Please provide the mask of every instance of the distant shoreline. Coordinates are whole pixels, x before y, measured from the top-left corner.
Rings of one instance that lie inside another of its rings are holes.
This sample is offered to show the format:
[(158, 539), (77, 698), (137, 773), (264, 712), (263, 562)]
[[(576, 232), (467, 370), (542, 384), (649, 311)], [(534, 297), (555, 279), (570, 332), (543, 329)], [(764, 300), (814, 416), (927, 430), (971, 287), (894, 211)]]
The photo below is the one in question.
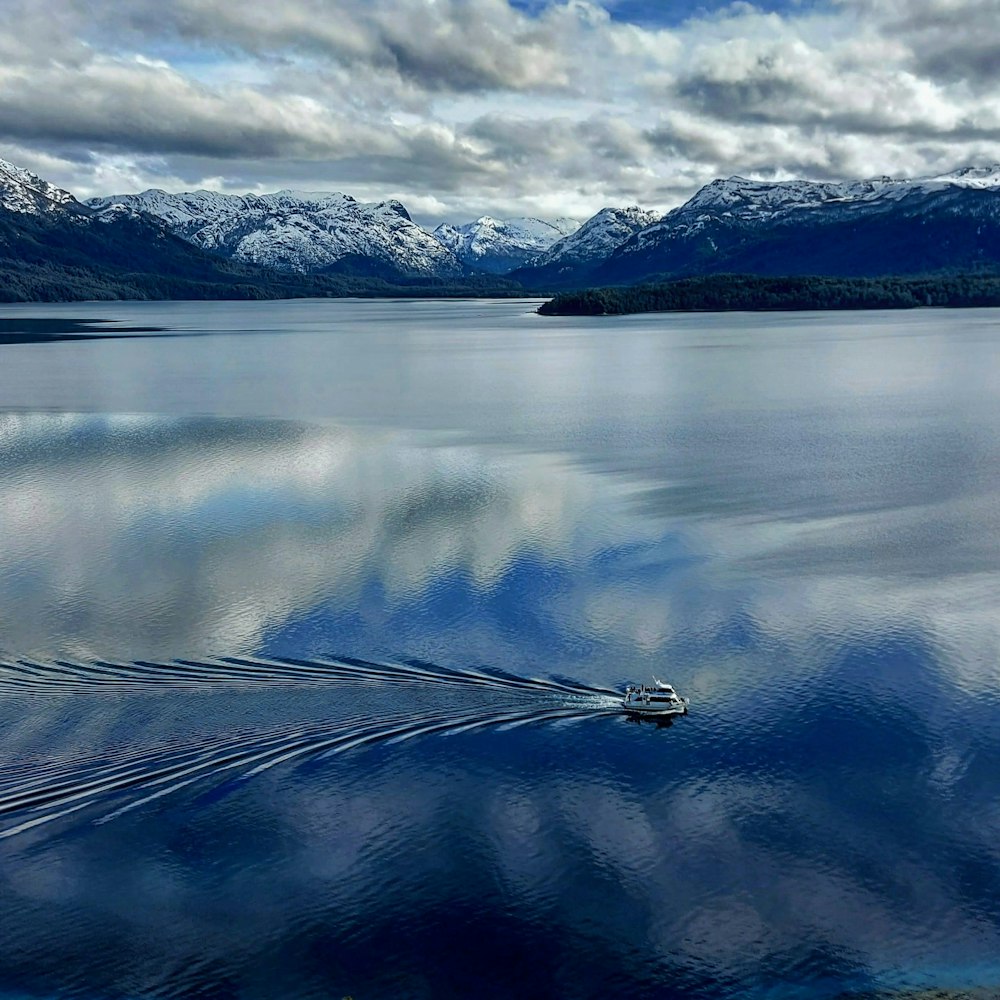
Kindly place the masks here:
[(809, 311), (885, 309), (910, 309), (924, 307), (981, 307), (1000, 306), (1000, 275), (947, 275), (923, 277), (889, 277), (863, 278), (812, 276), (766, 277), (747, 275), (711, 275), (678, 279), (636, 286), (599, 288), (559, 294), (538, 308), (539, 314), (547, 316), (583, 316), (622, 315), (653, 312), (738, 311)]
[(114, 321), (106, 319), (93, 319), (34, 317), (0, 317), (0, 345), (30, 344), (105, 339), (124, 339), (140, 337), (171, 336), (163, 326), (133, 326), (111, 325)]

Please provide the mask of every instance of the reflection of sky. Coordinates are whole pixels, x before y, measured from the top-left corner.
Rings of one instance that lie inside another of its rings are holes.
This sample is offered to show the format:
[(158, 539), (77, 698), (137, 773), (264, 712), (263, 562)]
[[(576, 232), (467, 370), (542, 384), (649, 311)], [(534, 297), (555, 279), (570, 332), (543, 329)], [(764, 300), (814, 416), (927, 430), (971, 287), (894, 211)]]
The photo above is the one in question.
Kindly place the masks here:
[[(999, 532), (966, 551), (940, 529), (922, 542), (921, 507), (899, 510), (868, 512), (831, 522), (823, 518), (761, 521), (758, 516), (678, 517), (672, 530), (651, 516), (649, 492), (640, 493), (639, 517), (629, 511), (621, 486), (560, 460), (463, 446), (419, 447), (396, 435), (290, 422), (9, 414), (0, 423), (5, 445), (0, 491), (0, 567), (5, 649), (13, 655), (138, 659), (247, 653), (422, 658), (447, 665), (490, 664), (527, 672), (566, 673), (606, 683), (653, 671), (666, 660), (698, 697), (725, 698), (747, 681), (751, 663), (778, 654), (807, 676), (825, 664), (824, 647), (850, 633), (902, 628), (934, 640), (939, 660), (970, 691), (988, 689), (997, 673), (994, 576), (984, 571)], [(969, 529), (969, 507), (952, 503), (947, 515)], [(939, 580), (919, 571), (929, 560), (948, 577)], [(726, 664), (734, 653), (744, 659), (738, 676)]]
[[(707, 997), (838, 996), (846, 986), (964, 984), (1000, 974), (996, 815), (983, 815), (993, 792), (989, 773), (960, 775), (949, 790), (933, 774), (936, 749), (949, 736), (925, 730), (883, 698), (839, 716), (822, 709), (817, 698), (792, 706), (765, 702), (738, 727), (708, 706), (665, 732), (612, 720), (450, 737), (378, 748), (245, 782), (222, 797), (192, 797), (99, 827), (27, 844), (0, 871), (6, 902), (0, 916), (0, 967), (37, 986), (80, 981), (106, 996), (123, 976), (134, 990), (188, 996), (223, 982), (237, 996), (376, 995), (664, 995), (664, 990)], [(996, 721), (977, 730), (984, 765), (999, 764)], [(40, 942), (61, 959), (43, 974), (30, 955)], [(954, 724), (954, 705), (944, 699), (937, 716)], [(836, 680), (864, 684), (861, 674), (845, 668)], [(267, 968), (282, 968), (281, 982), (267, 979)], [(97, 907), (101, 920), (79, 919)]]
[(630, 575), (615, 565), (631, 558), (642, 580), (690, 560), (681, 542), (639, 532), (640, 552), (616, 553), (600, 481), (556, 460), (488, 454), (466, 447), (418, 448), (393, 436), (277, 421), (195, 420), (8, 414), (0, 427), (6, 445), (0, 484), (0, 556), (4, 645), (9, 653), (42, 657), (60, 654), (131, 659), (268, 651), (300, 656), (325, 652), (442, 657), (454, 662), (566, 661), (588, 643), (586, 618), (594, 615), (594, 631), (608, 630), (620, 583)]
[[(166, 657), (246, 651), (303, 656), (333, 653), (619, 681), (662, 670), (693, 700), (693, 714), (664, 732), (614, 719), (413, 741), (270, 773), (216, 797), (179, 797), (99, 828), (1, 848), (0, 984), (23, 982), (47, 996), (70, 974), (102, 994), (251, 995), (586, 995), (827, 996), (884, 985), (994, 986), (1000, 979), (1000, 855), (997, 568), (1000, 555), (997, 357), (991, 312), (882, 317), (863, 333), (840, 317), (637, 317), (613, 327), (568, 321), (542, 327), (515, 304), (460, 305), (466, 326), (442, 326), (442, 304), (371, 304), (386, 325), (361, 336), (352, 304), (283, 304), (299, 333), (187, 340), (16, 348), (0, 379), (10, 405), (155, 409), (171, 418), (12, 414), (0, 420), (0, 605), (4, 648), (12, 653)], [(143, 744), (397, 707), (374, 688), (355, 698), (286, 692), (0, 703), (4, 749), (20, 754)], [(235, 324), (239, 308), (164, 306), (182, 324)], [(419, 710), (447, 709), (438, 691), (400, 690)], [(76, 973), (39, 972), (38, 941)]]
[[(114, 317), (175, 329), (231, 334), (198, 338), (10, 347), (0, 385), (6, 405), (305, 419), (307, 422), (92, 424), (54, 415), (33, 430), (14, 420), (9, 455), (35, 452), (49, 470), (3, 476), (6, 588), (20, 603), (9, 648), (41, 654), (51, 649), (54, 623), (74, 637), (70, 650), (130, 647), (160, 654), (292, 646), (357, 655), (414, 655), (517, 666), (551, 660), (555, 668), (606, 679), (679, 657), (702, 695), (732, 687), (717, 652), (742, 629), (739, 649), (779, 650), (805, 673), (821, 669), (816, 652), (844, 632), (905, 628), (935, 643), (938, 662), (969, 692), (989, 690), (997, 678), (1000, 644), (994, 611), (1000, 528), (996, 338), (994, 311), (798, 316), (628, 316), (620, 321), (542, 320), (520, 303), (119, 304), (23, 307), (20, 312)], [(452, 449), (412, 447), (382, 434), (317, 430), (317, 420), (440, 432), (463, 444)], [(492, 442), (531, 452), (516, 459), (480, 447)], [(641, 516), (622, 517), (618, 498), (630, 499)], [(106, 610), (129, 607), (139, 626)]]

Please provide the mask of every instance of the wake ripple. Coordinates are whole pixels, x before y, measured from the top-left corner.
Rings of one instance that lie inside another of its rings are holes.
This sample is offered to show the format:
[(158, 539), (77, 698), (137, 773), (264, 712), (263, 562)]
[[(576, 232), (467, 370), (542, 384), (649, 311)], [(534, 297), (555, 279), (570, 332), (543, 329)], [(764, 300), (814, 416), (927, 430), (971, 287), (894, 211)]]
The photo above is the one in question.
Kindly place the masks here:
[(215, 660), (177, 660), (166, 662), (137, 661), (125, 663), (103, 661), (81, 662), (62, 660), (39, 662), (19, 659), (0, 662), (0, 691), (52, 693), (90, 692), (99, 689), (127, 692), (161, 689), (187, 689), (209, 685), (327, 685), (337, 683), (401, 683), (412, 682), (585, 696), (606, 695), (620, 697), (620, 693), (611, 688), (543, 678), (528, 678), (498, 670), (482, 671), (465, 668), (447, 668), (413, 661), (398, 663), (378, 663), (348, 658), (317, 660), (274, 658), (223, 657)]
[(456, 734), (487, 728), (509, 728), (532, 724), (579, 721), (620, 712), (620, 695), (612, 689), (543, 678), (526, 678), (500, 671), (443, 668), (423, 663), (376, 663), (351, 659), (309, 660), (229, 657), (216, 660), (127, 663), (17, 660), (0, 663), (0, 690), (49, 694), (92, 692), (152, 692), (212, 686), (391, 684), (432, 685), (515, 695), (517, 704), (463, 712), (422, 709), (377, 717), (358, 715), (325, 723), (289, 724), (266, 731), (248, 730), (186, 742), (168, 742), (156, 747), (120, 748), (93, 756), (70, 755), (6, 767), (0, 778), (0, 841), (23, 834), (62, 819), (96, 813), (94, 823), (105, 823), (189, 787), (244, 783), (278, 766), (290, 767), (309, 759), (325, 759), (378, 742), (398, 743), (422, 736)]
[(94, 820), (100, 825), (197, 783), (216, 783), (223, 777), (245, 782), (277, 766), (314, 758), (327, 758), (377, 742), (395, 743), (430, 734), (454, 734), (491, 727), (507, 727), (558, 721), (574, 721), (615, 714), (617, 707), (595, 700), (594, 705), (495, 711), (464, 714), (418, 712), (384, 717), (376, 721), (352, 719), (324, 726), (290, 727), (241, 738), (221, 738), (165, 749), (158, 753), (136, 752), (108, 765), (60, 762), (24, 781), (7, 783), (0, 792), (0, 824), (8, 819), (11, 823), (0, 830), (0, 840), (11, 838), (63, 818), (99, 807), (106, 809), (111, 800), (125, 800)]

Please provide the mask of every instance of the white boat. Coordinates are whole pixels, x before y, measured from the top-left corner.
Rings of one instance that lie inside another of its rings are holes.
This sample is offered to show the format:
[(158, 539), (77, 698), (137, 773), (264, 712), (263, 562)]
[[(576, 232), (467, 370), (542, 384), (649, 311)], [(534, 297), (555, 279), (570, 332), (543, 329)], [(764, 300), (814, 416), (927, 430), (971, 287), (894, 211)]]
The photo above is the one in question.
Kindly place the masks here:
[(672, 686), (653, 677), (654, 685), (630, 685), (626, 688), (623, 700), (623, 707), (626, 713), (633, 715), (662, 717), (687, 714), (689, 702), (687, 698), (680, 697)]

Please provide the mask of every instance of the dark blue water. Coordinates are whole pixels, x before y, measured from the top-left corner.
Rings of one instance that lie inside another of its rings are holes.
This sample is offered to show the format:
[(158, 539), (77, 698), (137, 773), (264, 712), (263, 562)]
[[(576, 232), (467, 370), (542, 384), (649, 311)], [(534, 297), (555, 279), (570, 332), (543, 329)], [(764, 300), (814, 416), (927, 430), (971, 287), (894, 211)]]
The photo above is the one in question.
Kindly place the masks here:
[[(566, 996), (826, 997), (933, 988), (997, 990), (1000, 974), (1000, 311), (541, 320), (522, 303), (276, 303), (8, 307), (6, 316), (102, 317), (199, 336), (4, 346), (0, 386), (0, 998)], [(635, 724), (618, 711), (614, 691), (656, 674), (691, 698), (691, 714), (668, 725)]]

